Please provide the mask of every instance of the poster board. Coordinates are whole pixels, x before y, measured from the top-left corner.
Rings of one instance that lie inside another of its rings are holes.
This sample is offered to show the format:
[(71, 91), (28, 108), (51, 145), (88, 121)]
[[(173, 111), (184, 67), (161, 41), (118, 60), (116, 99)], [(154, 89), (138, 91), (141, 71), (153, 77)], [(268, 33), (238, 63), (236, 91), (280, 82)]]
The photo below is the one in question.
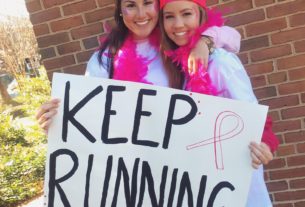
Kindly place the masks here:
[(48, 134), (48, 147), (45, 182), (45, 206), (88, 206), (92, 207), (101, 206), (227, 206), (241, 207), (245, 206), (252, 172), (250, 153), (248, 146), (250, 141), (260, 141), (268, 108), (265, 106), (167, 88), (143, 84), (65, 74), (53, 74), (52, 97), (61, 98), (61, 103)]

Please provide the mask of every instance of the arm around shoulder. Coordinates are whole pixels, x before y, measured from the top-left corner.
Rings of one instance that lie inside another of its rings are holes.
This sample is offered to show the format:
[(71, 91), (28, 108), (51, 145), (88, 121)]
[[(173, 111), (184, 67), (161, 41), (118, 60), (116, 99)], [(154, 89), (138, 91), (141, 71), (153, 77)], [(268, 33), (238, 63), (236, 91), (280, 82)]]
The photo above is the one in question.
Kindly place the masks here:
[(222, 48), (228, 51), (229, 52), (238, 53), (240, 49), (241, 36), (239, 32), (235, 29), (233, 27), (225, 26), (220, 27), (214, 26), (209, 28), (202, 34), (211, 37), (212, 37), (216, 48)]

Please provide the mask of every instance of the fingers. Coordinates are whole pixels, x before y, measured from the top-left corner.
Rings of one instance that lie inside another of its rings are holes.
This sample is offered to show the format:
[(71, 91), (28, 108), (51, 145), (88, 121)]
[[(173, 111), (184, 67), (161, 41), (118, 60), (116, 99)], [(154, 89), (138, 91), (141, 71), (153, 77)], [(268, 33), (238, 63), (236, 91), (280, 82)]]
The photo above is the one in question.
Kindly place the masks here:
[(190, 57), (189, 59), (188, 57), (188, 71), (191, 76), (194, 72), (194, 59)]
[(42, 126), (44, 122), (49, 121), (47, 120), (52, 119), (57, 112), (57, 111), (56, 109), (52, 109), (42, 114), (38, 120), (39, 125), (40, 125)]
[(258, 143), (252, 142), (251, 142), (249, 146), (250, 150), (251, 150), (252, 166), (256, 169), (260, 166), (258, 165), (265, 164), (265, 165), (267, 164), (273, 159), (273, 155), (271, 152), (270, 148), (264, 143), (256, 144)]
[(58, 108), (60, 100), (58, 99), (53, 99), (49, 101), (48, 101), (41, 106), (38, 110), (35, 117), (36, 117), (37, 120), (39, 120), (42, 115), (48, 111), (53, 109)]
[(53, 117), (54, 117), (57, 112), (57, 107), (58, 109), (60, 100), (58, 99), (53, 99), (43, 104), (38, 110), (36, 114), (36, 118), (39, 124), (43, 130), (47, 133), (50, 125), (52, 122)]
[(202, 69), (204, 69), (204, 71), (207, 67), (207, 63), (205, 61), (204, 63), (202, 59), (195, 59), (189, 58), (188, 61), (188, 71), (190, 75), (193, 75)]
[(259, 158), (252, 152), (251, 153), (252, 163), (251, 164), (254, 169), (258, 169), (261, 164), (262, 164)]

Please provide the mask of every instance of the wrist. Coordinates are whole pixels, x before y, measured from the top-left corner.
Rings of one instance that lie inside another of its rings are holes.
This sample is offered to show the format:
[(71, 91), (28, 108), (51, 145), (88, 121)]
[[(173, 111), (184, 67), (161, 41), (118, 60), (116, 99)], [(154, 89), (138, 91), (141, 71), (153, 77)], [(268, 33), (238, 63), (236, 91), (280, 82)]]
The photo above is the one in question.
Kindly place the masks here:
[(200, 39), (200, 40), (206, 44), (208, 48), (209, 52), (209, 54), (212, 54), (214, 52), (215, 46), (214, 42), (212, 38), (213, 37), (205, 36), (207, 35), (202, 35)]

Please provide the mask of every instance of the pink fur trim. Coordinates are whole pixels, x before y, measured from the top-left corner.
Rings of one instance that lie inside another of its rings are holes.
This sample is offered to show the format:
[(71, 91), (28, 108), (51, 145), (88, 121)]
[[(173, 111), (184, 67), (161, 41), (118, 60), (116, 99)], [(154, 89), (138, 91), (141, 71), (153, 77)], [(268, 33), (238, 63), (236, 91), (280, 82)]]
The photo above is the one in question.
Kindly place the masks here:
[[(113, 78), (119, 80), (147, 83), (148, 84), (152, 84), (145, 79), (148, 71), (148, 65), (155, 59), (148, 59), (136, 53), (137, 43), (133, 40), (132, 35), (129, 34), (123, 45), (119, 51), (115, 56), (114, 63), (114, 73)], [(157, 52), (160, 42), (159, 38), (160, 34), (158, 29), (155, 29), (152, 33), (149, 38), (149, 42), (152, 46)]]

